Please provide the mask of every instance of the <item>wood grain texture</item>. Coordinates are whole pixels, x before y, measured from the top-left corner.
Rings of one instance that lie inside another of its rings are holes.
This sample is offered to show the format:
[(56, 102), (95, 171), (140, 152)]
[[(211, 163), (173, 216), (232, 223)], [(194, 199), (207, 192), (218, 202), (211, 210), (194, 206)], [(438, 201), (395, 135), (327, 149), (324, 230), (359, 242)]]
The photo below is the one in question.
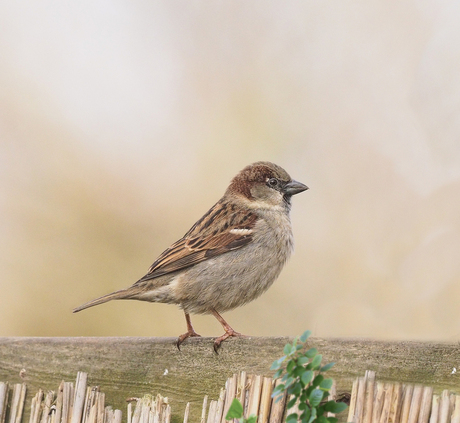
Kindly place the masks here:
[[(0, 381), (12, 383), (26, 382), (28, 389), (25, 421), (28, 421), (29, 402), (39, 388), (56, 390), (62, 380), (75, 381), (77, 371), (88, 372), (88, 385), (99, 385), (102, 392), (106, 393), (106, 403), (122, 410), (126, 414), (126, 398), (159, 393), (170, 398), (174, 422), (181, 422), (187, 401), (191, 402), (189, 422), (196, 422), (200, 420), (203, 397), (208, 394), (210, 399), (216, 399), (227, 378), (243, 369), (249, 374), (268, 376), (274, 375), (269, 369), (272, 362), (281, 356), (284, 345), (293, 339), (284, 337), (232, 339), (224, 343), (218, 355), (213, 352), (213, 338), (196, 338), (186, 341), (179, 352), (175, 345), (176, 338), (0, 338)], [(376, 371), (376, 380), (430, 385), (437, 394), (445, 388), (460, 393), (460, 374), (452, 374), (452, 369), (460, 366), (460, 345), (423, 342), (390, 342), (361, 339), (330, 339), (310, 338), (308, 345), (316, 347), (323, 356), (323, 363), (333, 361), (337, 364), (327, 373), (336, 380), (338, 393), (350, 392), (353, 380), (368, 370)]]

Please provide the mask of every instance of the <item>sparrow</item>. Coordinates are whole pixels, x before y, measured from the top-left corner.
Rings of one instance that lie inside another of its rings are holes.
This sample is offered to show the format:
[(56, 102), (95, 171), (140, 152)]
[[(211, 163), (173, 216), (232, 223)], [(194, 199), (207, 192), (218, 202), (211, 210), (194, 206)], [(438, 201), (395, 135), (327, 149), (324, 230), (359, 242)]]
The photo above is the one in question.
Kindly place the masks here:
[(116, 299), (129, 299), (178, 305), (184, 312), (188, 331), (179, 336), (176, 344), (178, 348), (187, 338), (201, 336), (193, 329), (190, 314), (212, 314), (222, 325), (225, 333), (213, 341), (216, 353), (223, 341), (230, 337), (244, 336), (233, 329), (220, 314), (243, 305), (259, 297), (274, 283), (293, 250), (293, 237), (290, 219), (291, 197), (309, 188), (305, 185), (292, 179), (284, 169), (273, 163), (261, 161), (247, 166), (234, 177), (222, 198), (180, 239), (163, 252), (151, 266), (146, 274), (129, 288), (119, 290), (86, 303), (74, 309), (75, 312)]

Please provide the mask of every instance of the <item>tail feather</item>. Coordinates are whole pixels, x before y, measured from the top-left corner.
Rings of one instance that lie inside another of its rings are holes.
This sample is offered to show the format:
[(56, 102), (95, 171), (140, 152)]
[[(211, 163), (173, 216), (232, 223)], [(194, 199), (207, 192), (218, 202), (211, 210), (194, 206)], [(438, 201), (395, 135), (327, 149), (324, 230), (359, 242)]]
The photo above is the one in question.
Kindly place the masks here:
[(88, 308), (116, 299), (123, 299), (132, 298), (133, 293), (131, 288), (120, 290), (103, 296), (90, 301), (78, 307), (73, 310), (74, 313), (81, 311)]

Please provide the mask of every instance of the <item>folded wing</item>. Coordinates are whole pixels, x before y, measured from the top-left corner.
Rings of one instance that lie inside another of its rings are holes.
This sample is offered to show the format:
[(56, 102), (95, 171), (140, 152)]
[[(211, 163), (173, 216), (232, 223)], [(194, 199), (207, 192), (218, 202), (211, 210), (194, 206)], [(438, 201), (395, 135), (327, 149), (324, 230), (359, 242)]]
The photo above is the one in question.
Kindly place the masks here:
[(213, 207), (179, 240), (161, 254), (158, 259), (154, 262), (145, 276), (139, 280), (136, 284), (153, 279), (163, 275), (177, 271), (244, 246), (250, 243), (253, 238), (253, 229), (258, 219), (256, 214), (238, 209), (235, 205), (231, 205), (220, 201)]

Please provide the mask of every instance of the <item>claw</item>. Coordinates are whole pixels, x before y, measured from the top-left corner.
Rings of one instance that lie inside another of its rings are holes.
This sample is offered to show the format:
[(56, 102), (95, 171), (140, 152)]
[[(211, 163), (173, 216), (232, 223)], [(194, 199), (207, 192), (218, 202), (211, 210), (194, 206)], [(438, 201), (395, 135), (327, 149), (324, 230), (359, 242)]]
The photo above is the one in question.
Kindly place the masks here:
[(192, 337), (200, 337), (202, 336), (197, 333), (196, 333), (191, 323), (191, 320), (189, 314), (184, 312), (186, 320), (187, 326), (187, 332), (179, 336), (177, 340), (176, 345), (179, 351), (181, 351), (180, 346), (187, 338)]
[(232, 329), (232, 331), (227, 332), (221, 336), (215, 339), (214, 344), (214, 350), (217, 355), (218, 351), (221, 345), (221, 343), (230, 337), (237, 337), (246, 338), (247, 336), (237, 332)]
[(192, 337), (202, 337), (192, 329), (192, 331), (189, 331), (179, 336), (176, 342), (176, 345), (179, 351), (181, 351), (180, 346), (187, 338)]

